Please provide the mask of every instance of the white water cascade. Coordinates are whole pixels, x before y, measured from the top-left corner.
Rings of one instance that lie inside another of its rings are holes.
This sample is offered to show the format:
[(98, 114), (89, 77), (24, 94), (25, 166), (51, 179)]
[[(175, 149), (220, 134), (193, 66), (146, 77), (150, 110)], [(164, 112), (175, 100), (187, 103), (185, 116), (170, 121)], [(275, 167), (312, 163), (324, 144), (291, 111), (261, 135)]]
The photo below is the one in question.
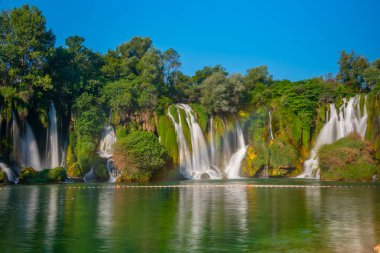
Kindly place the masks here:
[(16, 184), (18, 183), (18, 179), (15, 172), (11, 169), (8, 166), (8, 165), (2, 162), (0, 162), (0, 169), (7, 175), (7, 179), (11, 182), (15, 183)]
[(60, 153), (59, 144), (58, 132), (57, 123), (57, 116), (55, 107), (53, 102), (51, 102), (49, 108), (48, 117), (49, 115), (48, 139), (47, 151), (46, 153), (49, 159), (46, 165), (47, 168), (55, 168), (59, 166), (61, 166), (60, 155), (61, 151)]
[[(225, 136), (223, 136), (221, 148), (217, 150), (215, 145), (213, 123), (211, 117), (210, 122), (210, 142), (208, 145), (196, 118), (196, 115), (189, 105), (183, 104), (176, 104), (177, 111), (178, 123), (169, 110), (168, 116), (173, 123), (176, 131), (179, 154), (180, 170), (183, 176), (190, 179), (220, 179), (224, 177), (231, 178), (239, 178), (241, 163), (245, 156), (247, 147), (245, 144), (242, 130), (239, 123), (236, 123), (236, 128), (230, 133), (225, 126)], [(191, 149), (188, 145), (183, 131), (184, 127), (181, 118), (180, 109), (185, 113), (185, 119), (190, 132), (190, 141)], [(218, 158), (224, 158), (220, 163)], [(234, 149), (234, 153), (230, 152)]]
[(240, 170), (242, 161), (245, 157), (246, 151), (248, 146), (245, 145), (244, 137), (241, 129), (240, 124), (236, 123), (236, 131), (237, 145), (238, 149), (230, 158), (228, 164), (225, 169), (225, 172), (227, 176), (227, 178), (232, 179), (240, 178), (239, 173), (240, 175)]
[(318, 151), (321, 146), (326, 144), (330, 144), (348, 135), (353, 132), (357, 132), (363, 139), (366, 132), (368, 115), (367, 111), (366, 102), (367, 98), (365, 96), (363, 115), (361, 111), (360, 104), (360, 96), (350, 97), (348, 103), (346, 99), (343, 99), (344, 102), (338, 111), (333, 103), (330, 104), (330, 111), (326, 112), (326, 122), (318, 135), (315, 145), (311, 151), (311, 155), (309, 159), (304, 162), (304, 173), (297, 178), (307, 178), (320, 179), (320, 172), (318, 166)]
[(117, 177), (120, 176), (120, 171), (115, 168), (113, 164), (113, 160), (111, 159), (113, 155), (113, 145), (116, 141), (116, 136), (114, 130), (114, 129), (111, 125), (107, 125), (109, 126), (103, 128), (103, 130), (98, 153), (100, 157), (105, 158), (107, 159), (107, 163), (106, 167), (109, 175), (109, 181), (111, 182), (115, 182)]
[(25, 133), (23, 137), (21, 139), (22, 155), (23, 159), (21, 165), (24, 167), (32, 166), (31, 167), (38, 171), (42, 170), (42, 166), (40, 158), (39, 151), (36, 139), (31, 127), (27, 121), (24, 122)]

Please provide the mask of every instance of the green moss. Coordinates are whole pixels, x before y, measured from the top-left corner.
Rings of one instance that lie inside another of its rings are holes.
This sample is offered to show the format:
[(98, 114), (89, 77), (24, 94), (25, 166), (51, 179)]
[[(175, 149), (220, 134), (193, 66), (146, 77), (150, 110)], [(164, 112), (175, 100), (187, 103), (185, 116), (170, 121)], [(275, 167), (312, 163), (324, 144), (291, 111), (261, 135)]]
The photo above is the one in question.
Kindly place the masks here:
[(368, 113), (368, 122), (366, 132), (365, 139), (371, 142), (374, 146), (376, 159), (380, 159), (380, 123), (379, 119), (380, 105), (380, 94), (373, 92), (368, 95), (367, 105)]
[(69, 177), (80, 177), (84, 176), (83, 170), (81, 168), (78, 163), (72, 163), (67, 169), (67, 173)]
[(368, 142), (361, 140), (358, 135), (350, 135), (350, 136), (343, 138), (332, 144), (323, 146), (318, 150), (319, 164), (321, 172), (321, 180), (345, 180), (354, 181), (371, 180), (373, 175), (379, 173), (377, 161), (375, 160), (373, 147)]
[(294, 147), (285, 141), (284, 141), (280, 139), (275, 139), (270, 147), (271, 159), (271, 165), (274, 169), (278, 169), (284, 167), (288, 167), (295, 168), (296, 166), (298, 156), (297, 152)]
[(187, 144), (190, 151), (190, 152), (192, 151), (191, 138), (190, 129), (186, 119), (186, 114), (184, 110), (180, 109), (179, 108), (179, 112), (182, 128), (182, 130)]
[(192, 109), (196, 112), (197, 116), (198, 123), (200, 126), (203, 133), (206, 133), (207, 131), (207, 127), (209, 119), (209, 115), (207, 112), (201, 105), (197, 104), (191, 104)]
[(164, 115), (159, 117), (159, 121), (157, 130), (160, 137), (160, 141), (163, 146), (167, 149), (169, 157), (170, 156), (171, 157), (174, 164), (178, 164), (179, 162), (178, 147), (177, 142), (177, 138), (174, 126), (171, 120), (168, 116)]
[(178, 114), (178, 113), (177, 109), (175, 105), (170, 105), (172, 106), (169, 106), (168, 110), (174, 119), (176, 123), (179, 123)]
[(0, 171), (0, 181), (1, 183), (5, 183), (7, 181), (7, 177), (5, 172), (4, 171)]

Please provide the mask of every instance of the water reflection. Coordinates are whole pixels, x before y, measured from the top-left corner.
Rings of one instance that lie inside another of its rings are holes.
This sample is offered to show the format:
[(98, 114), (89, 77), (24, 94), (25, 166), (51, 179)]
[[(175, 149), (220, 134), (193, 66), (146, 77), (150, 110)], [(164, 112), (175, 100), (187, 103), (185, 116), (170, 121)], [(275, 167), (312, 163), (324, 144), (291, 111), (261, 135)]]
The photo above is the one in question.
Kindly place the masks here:
[(44, 240), (45, 245), (45, 249), (49, 252), (53, 251), (52, 250), (53, 245), (57, 227), (58, 205), (58, 188), (56, 187), (51, 187), (48, 191), (48, 195), (47, 197), (48, 201), (46, 213), (45, 215), (46, 219), (46, 226)]
[(203, 250), (206, 245), (214, 243), (220, 243), (220, 241), (228, 241), (232, 237), (226, 238), (225, 235), (231, 233), (236, 236), (231, 244), (238, 243), (245, 240), (248, 231), (247, 222), (247, 196), (245, 188), (228, 188), (212, 189), (196, 188), (188, 189), (184, 188), (179, 190), (179, 201), (177, 209), (176, 230), (176, 238), (175, 242), (185, 248), (190, 252)]
[(243, 187), (223, 188), (139, 189), (126, 189), (120, 190), (104, 188), (100, 185), (85, 189), (77, 189), (59, 185), (52, 186), (17, 186), (0, 190), (0, 242), (1, 252), (154, 252), (242, 252), (371, 252), (372, 247), (380, 242), (380, 198), (379, 189), (366, 189), (358, 188), (343, 190), (312, 188), (293, 189), (267, 188), (247, 188)]

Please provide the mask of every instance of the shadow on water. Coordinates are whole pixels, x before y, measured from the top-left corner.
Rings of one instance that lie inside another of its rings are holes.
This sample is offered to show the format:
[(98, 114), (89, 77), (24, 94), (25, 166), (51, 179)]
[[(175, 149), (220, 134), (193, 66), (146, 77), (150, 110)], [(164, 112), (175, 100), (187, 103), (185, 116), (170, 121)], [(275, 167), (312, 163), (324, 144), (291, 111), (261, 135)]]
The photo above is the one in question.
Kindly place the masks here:
[[(1, 252), (202, 252), (206, 251), (220, 252), (369, 252), (380, 240), (380, 184), (322, 183), (317, 181), (258, 179), (257, 180), (211, 181), (189, 181), (161, 184), (171, 186), (179, 185), (204, 186), (206, 182), (210, 187), (152, 188), (125, 188), (101, 184), (22, 186), (5, 187), (0, 190), (0, 238)], [(344, 186), (335, 188), (308, 187), (298, 188), (267, 188), (245, 187), (245, 184), (258, 185)], [(241, 187), (215, 187), (219, 186), (241, 185)]]

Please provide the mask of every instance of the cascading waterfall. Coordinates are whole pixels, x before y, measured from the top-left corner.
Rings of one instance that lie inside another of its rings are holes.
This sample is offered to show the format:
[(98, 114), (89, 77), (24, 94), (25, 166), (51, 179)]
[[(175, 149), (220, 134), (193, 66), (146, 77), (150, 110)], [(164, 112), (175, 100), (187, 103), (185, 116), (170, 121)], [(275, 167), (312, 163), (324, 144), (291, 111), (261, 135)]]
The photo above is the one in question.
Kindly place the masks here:
[(268, 115), (269, 113), (269, 133), (270, 141), (273, 141), (274, 139), (274, 137), (272, 127), (272, 109), (270, 109)]
[(334, 104), (330, 103), (330, 112), (326, 112), (326, 122), (318, 135), (315, 145), (311, 151), (311, 155), (309, 159), (304, 162), (304, 173), (297, 178), (307, 178), (320, 179), (320, 172), (318, 166), (318, 151), (321, 146), (326, 144), (330, 144), (348, 135), (353, 132), (357, 132), (362, 138), (364, 138), (367, 126), (368, 113), (366, 105), (367, 97), (365, 97), (363, 113), (362, 116), (360, 105), (360, 97), (358, 94), (357, 96), (350, 98), (348, 103), (346, 99), (343, 99), (343, 105), (339, 109), (339, 113)]
[(87, 172), (83, 178), (83, 181), (86, 182), (94, 182), (96, 181), (96, 177), (94, 171), (94, 166), (92, 166), (89, 172)]
[(113, 154), (113, 145), (116, 141), (116, 136), (114, 130), (114, 129), (111, 125), (107, 125), (109, 126), (103, 128), (101, 142), (100, 140), (100, 145), (98, 153), (100, 157), (108, 159), (107, 160), (107, 165), (106, 167), (109, 174), (109, 181), (111, 182), (115, 182), (117, 177), (120, 176), (120, 172), (114, 167), (112, 158)]
[(7, 177), (7, 179), (11, 182), (15, 183), (16, 184), (18, 183), (18, 179), (15, 172), (11, 169), (8, 166), (8, 165), (2, 162), (0, 162), (0, 169), (4, 172), (6, 173)]
[[(225, 125), (225, 134), (222, 139), (221, 149), (217, 150), (215, 145), (214, 132), (212, 118), (210, 120), (210, 142), (208, 145), (201, 129), (198, 123), (194, 112), (189, 105), (183, 104), (177, 104), (178, 124), (169, 110), (168, 115), (174, 125), (177, 137), (177, 141), (179, 152), (180, 171), (186, 178), (193, 179), (220, 179), (224, 177), (231, 178), (239, 178), (241, 162), (244, 159), (247, 147), (245, 144), (242, 130), (239, 123), (236, 123), (236, 128), (230, 133)], [(190, 138), (191, 152), (182, 129), (183, 128), (180, 110), (185, 111), (185, 119), (190, 131)], [(223, 159), (219, 165), (218, 157), (222, 157)], [(234, 153), (230, 152), (235, 149)]]
[(12, 114), (12, 138), (13, 142), (12, 149), (12, 159), (23, 167), (32, 167), (36, 170), (40, 170), (46, 168), (53, 168), (61, 166), (63, 167), (64, 164), (65, 150), (64, 146), (60, 146), (57, 122), (57, 113), (53, 102), (50, 102), (48, 114), (49, 122), (46, 138), (46, 149), (45, 153), (46, 159), (44, 159), (42, 164), (36, 139), (32, 129), (27, 120), (23, 120), (23, 124), (22, 131), (21, 131), (14, 112)]
[(57, 123), (57, 116), (55, 107), (53, 102), (51, 102), (49, 108), (48, 117), (49, 115), (48, 139), (47, 151), (46, 153), (48, 158), (50, 158), (47, 163), (46, 166), (48, 168), (53, 168), (57, 167), (61, 165), (60, 157), (60, 153), (59, 144), (58, 132)]
[(244, 138), (240, 124), (236, 123), (236, 131), (235, 135), (237, 140), (237, 144), (238, 149), (230, 158), (228, 164), (225, 169), (225, 171), (227, 178), (232, 179), (240, 178), (239, 173), (240, 175), (240, 169), (243, 158), (244, 159), (248, 145), (247, 147), (245, 144)]
[[(270, 109), (268, 113), (268, 122), (269, 140), (269, 144), (270, 146), (274, 139), (274, 136), (272, 126), (272, 109)], [(263, 178), (268, 178), (269, 176), (269, 165), (270, 167), (269, 161), (267, 165), (265, 165), (263, 172), (261, 176)], [(269, 160), (270, 162), (270, 159)]]
[(21, 144), (22, 160), (21, 165), (24, 167), (32, 166), (31, 167), (38, 171), (42, 169), (42, 166), (36, 139), (34, 134), (28, 122), (26, 121), (25, 120), (24, 125), (25, 132), (21, 139)]

